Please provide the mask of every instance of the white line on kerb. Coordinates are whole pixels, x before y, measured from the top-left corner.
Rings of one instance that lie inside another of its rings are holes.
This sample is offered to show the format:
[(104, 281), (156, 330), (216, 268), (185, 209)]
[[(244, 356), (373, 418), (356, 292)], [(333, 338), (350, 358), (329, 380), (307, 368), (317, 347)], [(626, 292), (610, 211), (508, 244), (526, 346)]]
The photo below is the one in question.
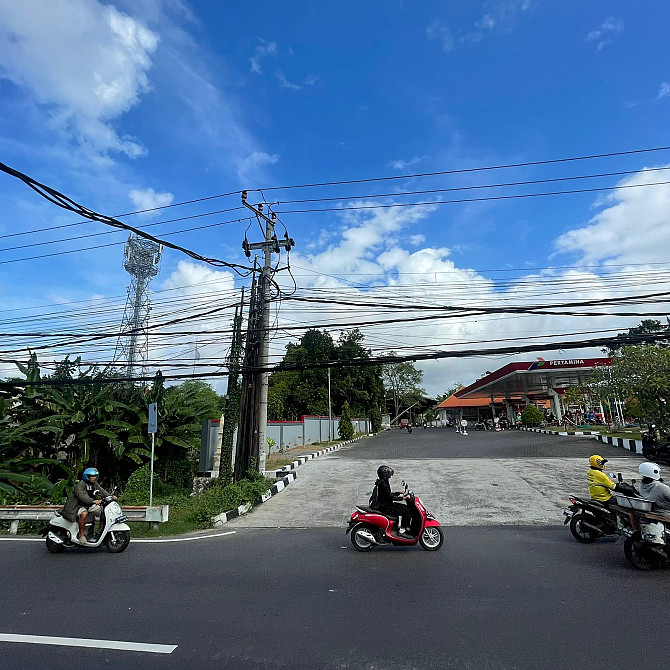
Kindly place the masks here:
[(155, 653), (166, 654), (170, 654), (176, 649), (178, 645), (167, 645), (140, 643), (121, 641), (88, 639), (44, 636), (32, 635), (4, 634), (0, 633), (0, 642), (8, 642), (63, 646), (81, 647)]

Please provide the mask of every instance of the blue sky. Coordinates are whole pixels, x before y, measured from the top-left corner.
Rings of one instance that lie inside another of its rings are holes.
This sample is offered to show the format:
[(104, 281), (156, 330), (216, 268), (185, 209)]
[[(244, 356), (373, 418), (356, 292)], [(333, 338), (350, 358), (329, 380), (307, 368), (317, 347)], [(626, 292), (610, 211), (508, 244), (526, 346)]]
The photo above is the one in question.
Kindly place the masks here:
[[(31, 0), (24, 3), (0, 0), (0, 159), (99, 211), (116, 214), (242, 189), (409, 174), (561, 158), (668, 145), (667, 122), (670, 109), (670, 75), (667, 36), (670, 8), (662, 3), (588, 2), (551, 3), (545, 0), (492, 0), (485, 2), (232, 2)], [(406, 301), (481, 303), (547, 300), (556, 281), (555, 299), (645, 291), (646, 274), (636, 287), (632, 274), (663, 269), (667, 254), (670, 189), (664, 185), (611, 192), (375, 210), (280, 214), (297, 244), (291, 260), (301, 290), (347, 291)], [(44, 201), (16, 180), (0, 175), (3, 212), (0, 236), (0, 296), (15, 331), (33, 330), (36, 315), (71, 309), (73, 301), (89, 310), (89, 330), (119, 322), (128, 278), (122, 269), (122, 245), (19, 262), (3, 261), (125, 240), (123, 233), (70, 241), (62, 238), (105, 231), (96, 223), (19, 236), (14, 234), (79, 221)], [(400, 192), (639, 170), (670, 164), (668, 151), (597, 160), (496, 171), (263, 193), (268, 200), (338, 197), (336, 204), (396, 203), (497, 195), (501, 189), (404, 196)], [(476, 321), (365, 331), (374, 350), (433, 344), (634, 325), (636, 319), (578, 321), (539, 317), (495, 322)], [(176, 296), (194, 309), (216, 298), (205, 291), (215, 286), (224, 297), (242, 284), (231, 275), (189, 262), (177, 252), (166, 252), (156, 280), (156, 315), (167, 315), (175, 306), (159, 298)], [(153, 232), (206, 255), (242, 263), (241, 242), (248, 222), (235, 222), (169, 237), (170, 231), (247, 216), (242, 210), (153, 227)], [(458, 380), (466, 382), (510, 359), (466, 359), (426, 366), (426, 387), (436, 393)], [(506, 188), (505, 195), (670, 180), (668, 172)], [(240, 206), (239, 195), (128, 218), (137, 225)], [(330, 322), (338, 315), (324, 307), (318, 315), (283, 305), (277, 324)], [(185, 340), (179, 343), (183, 356), (221, 357), (226, 340)], [(39, 320), (41, 328), (87, 330), (85, 315), (69, 313), (54, 321)], [(203, 331), (227, 323), (228, 316), (196, 326)], [(275, 357), (280, 355), (289, 335), (283, 334), (273, 343)], [(397, 194), (385, 199), (351, 201), (351, 197)], [(154, 350), (157, 358), (176, 350), (174, 343)], [(540, 278), (536, 292), (525, 289), (531, 276)], [(311, 207), (278, 204), (278, 212)], [(101, 349), (82, 352), (88, 357), (110, 355)], [(654, 275), (654, 290), (664, 278)]]

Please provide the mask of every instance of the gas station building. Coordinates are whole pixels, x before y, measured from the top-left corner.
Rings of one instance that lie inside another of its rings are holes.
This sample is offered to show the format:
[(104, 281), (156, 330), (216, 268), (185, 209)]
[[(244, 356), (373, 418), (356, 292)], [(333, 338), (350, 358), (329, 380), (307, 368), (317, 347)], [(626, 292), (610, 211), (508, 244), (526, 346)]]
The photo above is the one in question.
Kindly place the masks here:
[(449, 413), (453, 418), (475, 420), (505, 416), (511, 424), (516, 424), (516, 414), (529, 404), (534, 404), (553, 412), (559, 420), (567, 411), (561, 398), (567, 389), (581, 384), (590, 377), (595, 368), (609, 366), (612, 358), (595, 358), (587, 359), (576, 358), (572, 359), (548, 360), (510, 363), (501, 368), (482, 377), (468, 386), (461, 388), (436, 407), (441, 423)]

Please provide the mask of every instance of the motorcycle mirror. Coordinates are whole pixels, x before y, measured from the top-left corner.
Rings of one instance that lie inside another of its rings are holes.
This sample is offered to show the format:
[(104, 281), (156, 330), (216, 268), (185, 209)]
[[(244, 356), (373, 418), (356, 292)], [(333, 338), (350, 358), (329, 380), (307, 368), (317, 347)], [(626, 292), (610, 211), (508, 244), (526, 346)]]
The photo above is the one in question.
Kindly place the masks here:
[(609, 479), (614, 479), (615, 475), (613, 472), (609, 472), (608, 475), (611, 478)]
[(623, 482), (622, 475), (620, 472), (618, 473), (617, 474), (617, 478), (618, 482)]

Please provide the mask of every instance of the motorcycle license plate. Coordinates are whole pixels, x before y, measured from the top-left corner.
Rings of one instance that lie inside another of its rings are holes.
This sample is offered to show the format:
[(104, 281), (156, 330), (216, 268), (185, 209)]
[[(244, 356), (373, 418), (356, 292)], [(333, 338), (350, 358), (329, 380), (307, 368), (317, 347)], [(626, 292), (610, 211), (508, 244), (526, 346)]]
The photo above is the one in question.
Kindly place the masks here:
[(563, 513), (566, 518), (564, 522), (564, 524), (568, 522), (575, 513), (575, 511), (571, 508), (566, 508), (563, 512)]

